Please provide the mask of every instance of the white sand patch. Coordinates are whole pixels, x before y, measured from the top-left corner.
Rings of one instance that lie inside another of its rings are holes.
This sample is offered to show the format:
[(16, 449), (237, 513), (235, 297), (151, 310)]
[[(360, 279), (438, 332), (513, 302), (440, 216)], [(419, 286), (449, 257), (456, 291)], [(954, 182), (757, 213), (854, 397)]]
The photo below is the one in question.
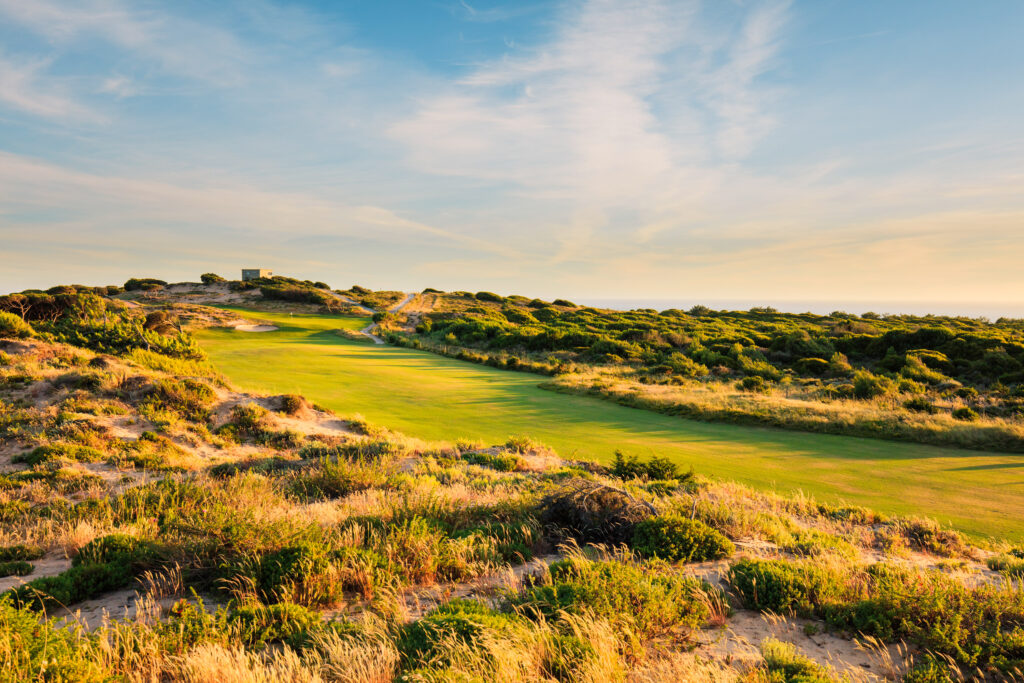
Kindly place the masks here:
[(243, 324), (234, 326), (235, 331), (250, 332), (268, 332), (280, 329), (276, 326), (272, 325)]

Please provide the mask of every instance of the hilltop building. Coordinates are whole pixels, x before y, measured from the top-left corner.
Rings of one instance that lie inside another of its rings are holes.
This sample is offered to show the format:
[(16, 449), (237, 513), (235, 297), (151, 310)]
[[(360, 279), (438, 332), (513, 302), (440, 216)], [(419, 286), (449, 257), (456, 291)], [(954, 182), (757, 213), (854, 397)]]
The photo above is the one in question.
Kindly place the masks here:
[(272, 271), (265, 269), (242, 269), (242, 281), (246, 281), (264, 278), (269, 278), (273, 275)]

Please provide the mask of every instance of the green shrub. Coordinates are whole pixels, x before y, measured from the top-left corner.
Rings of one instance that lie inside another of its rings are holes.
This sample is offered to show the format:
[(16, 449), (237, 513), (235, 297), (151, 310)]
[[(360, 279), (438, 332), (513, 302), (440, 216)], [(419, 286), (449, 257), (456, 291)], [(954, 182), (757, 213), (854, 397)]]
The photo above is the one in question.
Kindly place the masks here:
[(770, 683), (836, 683), (837, 679), (833, 676), (823, 667), (799, 652), (795, 645), (770, 638), (761, 645), (761, 652), (769, 677)]
[(4, 337), (9, 338), (22, 339), (34, 336), (34, 331), (31, 325), (15, 314), (0, 310), (0, 338)]
[(869, 399), (891, 393), (895, 390), (896, 385), (894, 381), (886, 377), (873, 374), (865, 370), (860, 370), (854, 373), (853, 382), (853, 392), (855, 397), (859, 399)]
[(241, 642), (248, 647), (261, 647), (268, 643), (287, 641), (316, 628), (323, 624), (321, 615), (300, 605), (289, 603), (280, 603), (269, 605), (258, 604), (242, 606), (231, 610), (227, 623), (234, 627)]
[(20, 544), (4, 547), (0, 547), (0, 562), (19, 561), (29, 561), (39, 559), (44, 556), (44, 551), (42, 547)]
[(4, 668), (0, 676), (5, 681), (74, 681), (84, 683), (99, 683), (114, 679), (113, 672), (107, 670), (83, 644), (82, 636), (69, 629), (56, 626), (54, 622), (30, 610), (16, 608), (8, 597), (0, 597), (0, 643), (4, 644), (3, 658)]
[(952, 410), (952, 418), (962, 421), (971, 422), (976, 421), (981, 417), (978, 413), (970, 407), (963, 406)]
[(504, 297), (491, 292), (482, 291), (475, 294), (475, 298), (480, 301), (496, 302), (500, 303), (504, 301)]
[(767, 393), (769, 390), (769, 385), (764, 378), (758, 375), (745, 377), (737, 383), (736, 387), (740, 390), (755, 393)]
[(727, 538), (701, 521), (689, 519), (680, 515), (667, 515), (649, 519), (638, 523), (634, 528), (631, 546), (638, 554), (644, 557), (685, 562), (700, 562), (719, 559), (730, 556), (735, 550), (733, 543)]
[(709, 601), (700, 597), (718, 591), (698, 579), (677, 573), (669, 568), (618, 561), (592, 561), (574, 557), (550, 565), (547, 575), (528, 583), (521, 592), (507, 597), (508, 607), (523, 610), (526, 615), (536, 615), (550, 622), (556, 622), (562, 613), (588, 614), (626, 625), (642, 639), (651, 638), (683, 628), (696, 629), (710, 617)]
[(304, 501), (316, 501), (340, 498), (356, 492), (380, 486), (386, 483), (388, 476), (386, 470), (374, 463), (354, 462), (341, 458), (323, 457), (317, 464), (305, 468), (288, 481), (288, 490), (290, 494)]
[(158, 566), (164, 559), (164, 551), (153, 542), (119, 534), (114, 534), (95, 539), (84, 546), (72, 561), (72, 567), (59, 575), (38, 578), (9, 592), (14, 596), (16, 603), (31, 609), (41, 609), (52, 606), (67, 606), (127, 586), (137, 574), (146, 569)]
[(467, 599), (456, 599), (437, 607), (422, 618), (403, 627), (400, 632), (396, 643), (405, 668), (412, 668), (428, 660), (435, 666), (446, 666), (450, 664), (437, 656), (443, 654), (442, 644), (453, 640), (472, 646), (484, 639), (494, 639), (518, 641), (528, 638), (528, 628), (524, 620), (516, 615), (496, 612), (481, 602)]
[(222, 587), (229, 589), (236, 586), (239, 578), (250, 579), (260, 599), (268, 604), (290, 602), (312, 606), (328, 606), (336, 604), (341, 597), (341, 587), (336, 581), (337, 573), (330, 560), (329, 549), (318, 543), (306, 542), (222, 566)]
[(938, 409), (933, 403), (927, 399), (919, 396), (908, 400), (902, 405), (909, 411), (931, 414), (936, 414)]
[(153, 278), (130, 278), (123, 285), (125, 291), (134, 291), (151, 289), (156, 288), (160, 288), (169, 284), (165, 281)]
[(955, 683), (964, 679), (959, 670), (947, 662), (932, 655), (926, 655), (915, 658), (913, 662), (901, 679), (902, 683)]
[(843, 569), (806, 562), (788, 562), (777, 560), (741, 560), (730, 569), (729, 582), (747, 607), (776, 612), (795, 611), (800, 614), (822, 618), (832, 628), (873, 637), (885, 642), (906, 641), (948, 657), (965, 666), (994, 666), (1005, 671), (1024, 665), (1024, 595), (1014, 586), (981, 585), (971, 588), (955, 578), (933, 571), (923, 571), (881, 563), (864, 568), (848, 567)]
[(816, 606), (841, 594), (841, 577), (825, 568), (811, 563), (793, 563), (777, 560), (742, 559), (730, 567), (728, 581), (747, 608), (780, 613), (792, 611), (805, 616), (813, 615)]
[(32, 564), (28, 562), (19, 560), (13, 561), (0, 561), (0, 578), (11, 576), (24, 576), (33, 572), (34, 568)]
[(682, 473), (679, 465), (665, 457), (653, 456), (648, 461), (643, 461), (637, 456), (624, 454), (621, 450), (616, 450), (610, 473), (617, 478), (625, 480), (633, 479), (654, 480), (691, 480), (694, 475), (692, 469), (687, 473)]
[(153, 566), (163, 558), (164, 554), (158, 545), (154, 542), (123, 534), (113, 534), (94, 539), (81, 548), (72, 561), (72, 566), (78, 566), (90, 563), (113, 564), (123, 564), (135, 568)]
[(990, 570), (996, 571), (1008, 577), (1016, 579), (1024, 579), (1024, 559), (1009, 553), (994, 556), (987, 559), (986, 564)]
[(15, 463), (24, 463), (30, 466), (36, 466), (44, 463), (64, 461), (79, 462), (97, 462), (102, 460), (106, 457), (102, 452), (90, 447), (72, 444), (56, 444), (37, 447), (31, 451), (13, 456), (11, 461)]
[(471, 464), (487, 467), (502, 472), (510, 472), (525, 469), (525, 461), (519, 456), (512, 453), (505, 453), (501, 452), (494, 454), (483, 452), (471, 452), (463, 454), (462, 459)]
[(297, 415), (308, 405), (303, 397), (291, 394), (286, 394), (279, 397), (280, 403), (279, 411), (292, 416)]
[(212, 284), (224, 282), (226, 281), (226, 279), (214, 273), (205, 273), (200, 276), (202, 283), (207, 285)]

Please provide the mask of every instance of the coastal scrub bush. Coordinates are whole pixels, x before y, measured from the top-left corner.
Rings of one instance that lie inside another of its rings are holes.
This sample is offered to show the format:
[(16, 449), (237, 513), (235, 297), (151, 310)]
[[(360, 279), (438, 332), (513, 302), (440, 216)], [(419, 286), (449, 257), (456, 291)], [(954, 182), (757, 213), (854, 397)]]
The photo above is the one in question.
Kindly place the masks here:
[(904, 408), (911, 411), (929, 414), (935, 414), (938, 412), (938, 408), (930, 401), (924, 397), (918, 396), (908, 400), (903, 404)]
[(712, 615), (706, 596), (718, 590), (698, 579), (678, 573), (666, 566), (644, 565), (618, 560), (589, 560), (579, 556), (571, 556), (549, 566), (547, 573), (529, 581), (522, 591), (507, 598), (508, 607), (518, 609), (528, 616), (534, 615), (550, 622), (556, 622), (563, 613), (577, 615), (588, 614), (626, 626), (643, 640), (681, 629), (696, 629)]
[(617, 478), (625, 480), (635, 479), (652, 480), (690, 480), (694, 475), (692, 470), (686, 473), (681, 473), (679, 466), (666, 457), (658, 456), (653, 456), (647, 461), (640, 460), (639, 456), (625, 454), (620, 450), (616, 450), (610, 473)]
[(114, 534), (98, 538), (85, 545), (73, 559), (71, 568), (55, 576), (41, 577), (10, 591), (15, 599), (15, 603), (31, 609), (42, 609), (53, 606), (67, 606), (128, 585), (137, 574), (145, 569), (156, 567), (163, 561), (164, 553), (155, 543), (120, 534)]
[(44, 556), (44, 550), (40, 547), (21, 544), (3, 547), (0, 547), (0, 562), (19, 561), (29, 561), (39, 559)]
[(835, 683), (836, 679), (829, 671), (801, 653), (793, 644), (770, 638), (761, 645), (761, 652), (768, 675), (768, 680), (772, 683)]
[(24, 576), (30, 574), (34, 569), (33, 565), (29, 562), (18, 560), (13, 561), (0, 561), (0, 578), (11, 576)]
[(728, 579), (734, 590), (746, 606), (764, 611), (781, 612), (794, 611), (799, 614), (821, 618), (832, 628), (873, 637), (885, 642), (906, 641), (948, 657), (965, 666), (992, 666), (1005, 671), (1024, 665), (1024, 597), (1013, 585), (980, 585), (975, 588), (947, 575), (879, 562), (866, 567), (825, 565), (808, 562), (744, 559), (731, 567)]
[(478, 645), (484, 640), (518, 642), (530, 640), (531, 635), (527, 622), (515, 614), (496, 612), (482, 602), (466, 599), (456, 599), (436, 607), (420, 619), (403, 627), (396, 642), (404, 667), (411, 668), (428, 661), (434, 666), (446, 666), (451, 664), (444, 656), (445, 645), (454, 642), (470, 646)]
[(855, 372), (853, 377), (854, 397), (861, 399), (869, 399), (884, 395), (893, 392), (895, 388), (895, 382), (887, 377), (877, 375), (865, 370), (860, 370)]
[(235, 607), (229, 614), (227, 624), (233, 627), (238, 637), (247, 647), (258, 648), (270, 643), (289, 641), (299, 635), (317, 628), (323, 623), (321, 615), (300, 605), (289, 603), (279, 603), (270, 605), (252, 604)]
[(203, 273), (200, 277), (202, 283), (207, 285), (219, 283), (226, 282), (226, 279), (214, 273)]
[(698, 520), (689, 519), (680, 515), (667, 515), (644, 520), (635, 526), (631, 543), (632, 549), (644, 557), (684, 562), (700, 562), (719, 559), (730, 556), (735, 550), (733, 543), (720, 533)]
[(4, 311), (0, 311), (0, 337), (22, 339), (34, 336), (34, 331), (31, 325), (15, 314)]
[(153, 278), (131, 278), (124, 283), (123, 287), (125, 291), (133, 291), (159, 289), (169, 284), (165, 281)]
[(968, 406), (963, 406), (957, 408), (952, 411), (952, 417), (957, 420), (968, 422), (976, 421), (981, 418), (977, 412)]

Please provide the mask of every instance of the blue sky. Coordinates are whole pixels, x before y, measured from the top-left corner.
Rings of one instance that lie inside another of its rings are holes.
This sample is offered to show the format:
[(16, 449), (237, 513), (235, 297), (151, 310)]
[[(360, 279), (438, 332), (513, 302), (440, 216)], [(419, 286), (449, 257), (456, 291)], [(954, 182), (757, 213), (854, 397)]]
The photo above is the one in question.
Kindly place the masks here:
[(209, 269), (229, 276), (243, 266), (260, 266), (341, 286), (491, 290), (541, 296), (1022, 302), (1024, 285), (1024, 158), (1024, 4), (1014, 0), (984, 2), (754, 1), (398, 2), (359, 0), (323, 3), (0, 0), (0, 292), (67, 282), (116, 283), (135, 275), (185, 281)]

